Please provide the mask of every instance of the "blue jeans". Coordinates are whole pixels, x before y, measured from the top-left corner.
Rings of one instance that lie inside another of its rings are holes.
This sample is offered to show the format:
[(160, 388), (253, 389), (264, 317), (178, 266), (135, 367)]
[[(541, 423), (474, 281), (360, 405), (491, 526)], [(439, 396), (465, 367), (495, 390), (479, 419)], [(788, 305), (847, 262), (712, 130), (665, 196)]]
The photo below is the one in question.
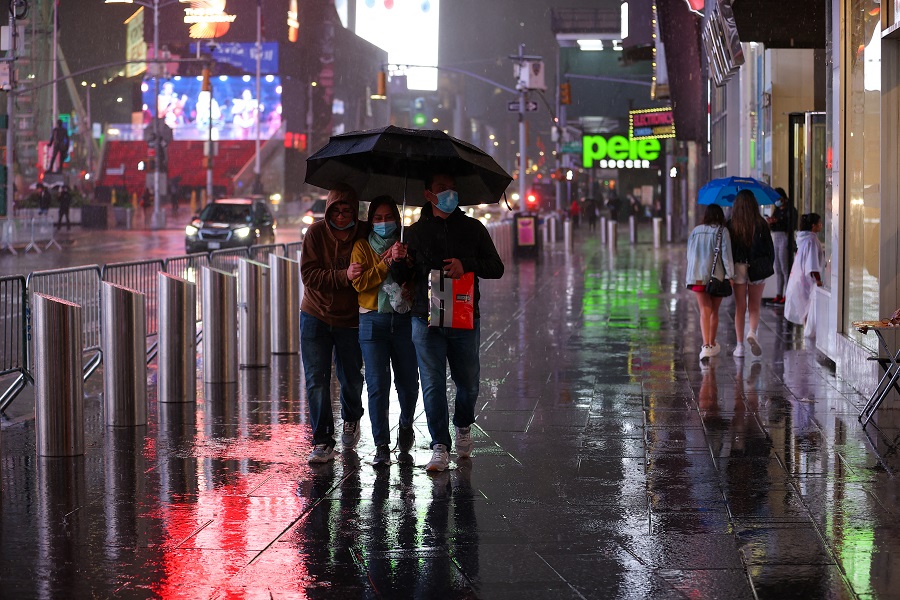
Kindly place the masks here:
[(330, 388), (332, 359), (335, 365), (336, 374), (340, 384), (341, 417), (345, 421), (359, 421), (364, 413), (361, 399), (363, 383), (362, 360), (357, 329), (333, 327), (307, 313), (301, 312), (301, 356), (305, 374), (305, 379), (314, 444), (333, 444), (335, 430)]
[(451, 440), (449, 432), (449, 411), (447, 397), (447, 364), (449, 363), (451, 378), (456, 386), (455, 408), (452, 423), (458, 427), (469, 427), (475, 420), (474, 410), (479, 391), (480, 365), (479, 357), (480, 339), (480, 319), (475, 319), (473, 330), (429, 327), (426, 318), (412, 317), (412, 336), (416, 351), (422, 385), (426, 417), (432, 440), (430, 445), (443, 444), (450, 450)]
[(390, 441), (389, 405), (392, 365), (400, 408), (400, 425), (410, 426), (414, 420), (416, 403), (418, 395), (418, 375), (415, 349), (411, 337), (411, 315), (373, 312), (360, 314), (359, 340), (365, 364), (365, 378), (368, 395), (368, 407), (375, 445), (387, 445)]

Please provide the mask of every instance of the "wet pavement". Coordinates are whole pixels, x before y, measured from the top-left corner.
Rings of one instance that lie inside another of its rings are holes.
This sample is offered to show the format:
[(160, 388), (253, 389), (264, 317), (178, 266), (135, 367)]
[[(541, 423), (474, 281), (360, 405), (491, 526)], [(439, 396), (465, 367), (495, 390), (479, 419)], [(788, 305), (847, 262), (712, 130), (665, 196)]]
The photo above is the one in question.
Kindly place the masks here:
[(473, 434), (475, 455), (439, 475), (426, 474), (427, 430), (420, 400), (413, 463), (376, 471), (369, 463), (374, 451), (366, 416), (361, 444), (324, 467), (306, 465), (310, 434), (299, 356), (276, 356), (270, 369), (243, 370), (238, 385), (200, 385), (197, 405), (156, 405), (155, 366), (150, 371), (150, 425), (134, 428), (103, 427), (99, 373), (86, 383), (86, 455), (75, 459), (35, 458), (34, 424), (23, 396), (14, 405), (20, 414), (3, 421), (0, 532), (0, 598), (723, 598), (900, 598), (894, 570), (900, 560), (895, 411), (887, 405), (865, 432), (856, 419), (864, 399), (771, 308), (764, 308), (759, 337), (764, 353), (760, 361), (731, 358), (734, 338), (731, 316), (723, 314), (719, 333), (724, 352), (705, 370), (697, 362), (700, 340), (696, 303), (682, 285), (684, 245), (620, 244), (615, 255), (577, 231), (575, 253), (546, 252), (542, 261), (508, 261), (504, 279), (482, 282), (482, 387)]

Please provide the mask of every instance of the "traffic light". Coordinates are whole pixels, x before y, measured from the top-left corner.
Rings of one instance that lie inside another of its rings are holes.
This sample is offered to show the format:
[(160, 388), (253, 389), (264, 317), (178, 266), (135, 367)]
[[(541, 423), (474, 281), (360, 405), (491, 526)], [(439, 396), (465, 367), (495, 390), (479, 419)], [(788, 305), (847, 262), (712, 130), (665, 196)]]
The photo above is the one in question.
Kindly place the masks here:
[(377, 96), (381, 98), (386, 98), (386, 91), (387, 75), (385, 71), (379, 71), (377, 75)]
[(559, 93), (560, 91), (559, 100), (561, 105), (571, 105), (571, 85), (569, 82), (565, 82), (560, 84)]
[(416, 97), (413, 102), (413, 111), (412, 124), (416, 127), (421, 127), (426, 124), (427, 120), (425, 101), (425, 97)]
[(201, 91), (207, 92), (211, 92), (211, 71), (210, 67), (206, 66), (202, 70), (202, 78)]

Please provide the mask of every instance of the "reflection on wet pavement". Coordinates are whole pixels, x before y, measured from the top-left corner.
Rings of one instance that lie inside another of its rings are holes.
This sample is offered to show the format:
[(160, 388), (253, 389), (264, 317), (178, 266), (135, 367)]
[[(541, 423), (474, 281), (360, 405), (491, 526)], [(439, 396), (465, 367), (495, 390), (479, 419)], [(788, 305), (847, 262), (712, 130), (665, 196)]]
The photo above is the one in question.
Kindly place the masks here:
[(309, 429), (299, 356), (274, 356), (271, 368), (242, 370), (237, 385), (198, 384), (198, 403), (156, 405), (154, 367), (150, 369), (150, 424), (135, 428), (104, 428), (97, 374), (86, 385), (86, 456), (70, 459), (36, 458), (33, 420), (26, 418), (3, 422), (0, 533), (0, 598), (160, 597), (165, 598), (897, 598), (892, 576), (898, 549), (896, 411), (887, 405), (865, 433), (855, 418), (864, 399), (768, 307), (759, 336), (765, 352), (761, 361), (731, 358), (735, 336), (723, 314), (722, 353), (702, 370), (696, 359), (700, 340), (695, 303), (682, 286), (683, 245), (662, 249), (621, 244), (615, 257), (595, 240), (578, 239), (576, 254), (548, 252), (540, 263), (510, 261), (504, 279), (483, 282), (482, 392), (473, 429), (474, 456), (437, 475), (426, 474), (427, 430), (420, 402), (413, 461), (377, 471), (368, 464), (375, 451), (365, 417), (362, 443), (328, 465), (308, 466)]

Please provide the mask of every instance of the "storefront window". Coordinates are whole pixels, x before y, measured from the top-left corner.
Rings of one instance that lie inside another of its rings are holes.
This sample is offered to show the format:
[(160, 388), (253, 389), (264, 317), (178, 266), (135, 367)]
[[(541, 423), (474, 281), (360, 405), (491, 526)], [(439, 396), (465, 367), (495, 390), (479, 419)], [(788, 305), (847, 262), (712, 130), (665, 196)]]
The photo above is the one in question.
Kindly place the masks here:
[(847, 69), (845, 71), (846, 90), (845, 169), (843, 217), (844, 240), (845, 244), (843, 282), (844, 331), (864, 345), (871, 346), (871, 341), (857, 333), (851, 326), (852, 321), (879, 318), (880, 314), (878, 286), (880, 222), (880, 153), (881, 55), (880, 2), (876, 0), (853, 0), (845, 5), (851, 10), (847, 16), (849, 37), (845, 51)]

